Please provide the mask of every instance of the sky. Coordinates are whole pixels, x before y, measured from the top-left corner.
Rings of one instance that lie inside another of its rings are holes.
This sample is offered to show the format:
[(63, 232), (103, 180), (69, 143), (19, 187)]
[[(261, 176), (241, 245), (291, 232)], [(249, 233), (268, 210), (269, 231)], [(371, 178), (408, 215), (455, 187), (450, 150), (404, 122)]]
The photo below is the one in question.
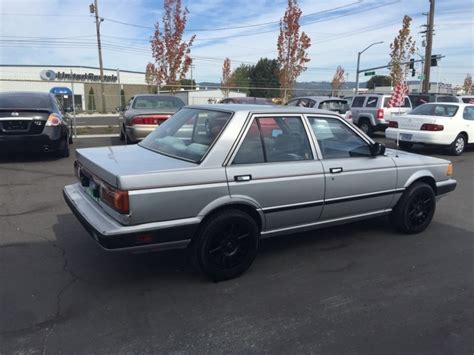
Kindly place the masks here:
[[(308, 51), (311, 60), (306, 71), (299, 77), (297, 81), (331, 81), (338, 64), (344, 67), (348, 81), (355, 81), (357, 54), (373, 42), (385, 41), (372, 47), (361, 55), (361, 69), (386, 65), (389, 61), (390, 44), (401, 28), (402, 18), (406, 14), (413, 18), (411, 29), (420, 55), (424, 55), (421, 32), (429, 7), (429, 0), (298, 0), (303, 15), (300, 21), (301, 29), (309, 35), (312, 44)], [(189, 11), (184, 39), (197, 35), (191, 53), (193, 60), (193, 78), (198, 82), (206, 81), (219, 82), (222, 74), (222, 65), (225, 58), (231, 58), (232, 70), (242, 64), (254, 64), (262, 57), (277, 58), (276, 44), (279, 31), (279, 22), (287, 6), (287, 0), (181, 0)], [(71, 0), (0, 0), (0, 64), (77, 65), (98, 67), (98, 57), (95, 20), (89, 12), (89, 4), (93, 1)], [(147, 63), (152, 61), (149, 41), (153, 31), (154, 24), (162, 21), (163, 0), (98, 0), (100, 16), (105, 19), (101, 24), (104, 68), (144, 71)], [(435, 33), (432, 53), (445, 56), (431, 72), (431, 81), (447, 82), (456, 85), (462, 84), (467, 73), (474, 74), (474, 0), (436, 0), (435, 19)], [(380, 75), (387, 74), (388, 70), (382, 69), (375, 72)], [(361, 76), (361, 83), (369, 78)]]

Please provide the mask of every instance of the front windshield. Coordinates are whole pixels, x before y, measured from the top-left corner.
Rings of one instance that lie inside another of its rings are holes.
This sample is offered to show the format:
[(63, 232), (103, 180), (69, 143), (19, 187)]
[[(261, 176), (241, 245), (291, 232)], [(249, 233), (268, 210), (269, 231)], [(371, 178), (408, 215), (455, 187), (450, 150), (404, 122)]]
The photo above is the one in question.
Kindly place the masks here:
[(141, 142), (140, 145), (156, 152), (197, 163), (201, 161), (215, 141), (231, 117), (231, 113), (199, 109), (184, 108), (178, 112), (158, 127)]
[(457, 105), (441, 104), (424, 104), (420, 106), (408, 113), (411, 115), (428, 115), (433, 116), (452, 117), (457, 113), (458, 107)]
[(153, 95), (147, 96), (140, 96), (136, 97), (131, 108), (136, 109), (157, 109), (172, 110), (176, 110), (184, 106), (184, 104), (179, 98), (167, 96)]

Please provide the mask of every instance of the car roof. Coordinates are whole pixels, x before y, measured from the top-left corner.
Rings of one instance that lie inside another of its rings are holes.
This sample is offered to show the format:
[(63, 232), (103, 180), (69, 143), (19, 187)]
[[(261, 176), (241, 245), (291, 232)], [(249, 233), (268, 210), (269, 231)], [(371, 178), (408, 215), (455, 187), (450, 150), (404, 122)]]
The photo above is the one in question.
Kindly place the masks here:
[(300, 97), (296, 97), (289, 100), (287, 101), (291, 101), (299, 99), (311, 99), (316, 101), (329, 100), (344, 100), (344, 98), (342, 98), (331, 96), (302, 96)]
[(7, 92), (0, 92), (0, 95), (11, 96), (16, 96), (20, 95), (25, 96), (46, 96), (51, 97), (52, 95), (51, 93), (47, 92), (42, 92), (24, 91), (11, 91)]
[(256, 114), (262, 113), (263, 114), (271, 113), (276, 114), (296, 114), (300, 113), (305, 114), (313, 114), (317, 113), (322, 114), (328, 114), (334, 116), (340, 116), (333, 111), (311, 108), (293, 106), (271, 105), (263, 105), (241, 104), (206, 104), (204, 105), (191, 105), (184, 107), (187, 108), (199, 109), (208, 110), (218, 111), (237, 112), (244, 112)]

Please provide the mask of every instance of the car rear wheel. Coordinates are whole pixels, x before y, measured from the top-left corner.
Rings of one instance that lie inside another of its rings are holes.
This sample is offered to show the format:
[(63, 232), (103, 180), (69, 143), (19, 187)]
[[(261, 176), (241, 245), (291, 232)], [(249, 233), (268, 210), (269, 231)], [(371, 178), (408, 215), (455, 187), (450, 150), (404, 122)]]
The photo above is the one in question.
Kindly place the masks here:
[(359, 122), (359, 127), (362, 131), (363, 132), (370, 137), (374, 136), (373, 135), (373, 128), (369, 121), (365, 119)]
[(420, 233), (428, 227), (434, 215), (436, 204), (435, 194), (430, 185), (422, 182), (416, 182), (407, 189), (390, 215), (391, 222), (397, 229), (405, 233), (410, 234)]
[(69, 157), (70, 153), (69, 148), (69, 142), (68, 138), (63, 138), (59, 144), (57, 152), (56, 150), (56, 155), (61, 158), (64, 158)]
[(200, 270), (204, 274), (215, 281), (221, 281), (237, 277), (246, 271), (252, 264), (257, 254), (260, 234), (258, 226), (255, 220), (247, 214), (239, 210), (232, 209), (221, 212), (209, 218), (201, 227), (198, 233), (191, 244), (190, 251), (194, 263)]
[(449, 149), (451, 154), (457, 156), (461, 155), (464, 152), (467, 140), (465, 135), (461, 133), (462, 134), (459, 134), (451, 145)]

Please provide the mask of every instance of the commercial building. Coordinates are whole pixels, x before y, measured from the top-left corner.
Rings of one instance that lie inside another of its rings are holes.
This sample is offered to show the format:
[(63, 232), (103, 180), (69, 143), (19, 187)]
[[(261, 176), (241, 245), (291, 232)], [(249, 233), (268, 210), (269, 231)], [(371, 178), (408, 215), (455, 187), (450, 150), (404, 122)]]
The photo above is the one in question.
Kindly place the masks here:
[[(114, 69), (104, 69), (104, 84), (100, 84), (100, 71), (98, 67), (78, 66), (46, 65), (0, 65), (0, 92), (11, 91), (33, 91), (52, 92), (65, 107), (75, 107), (76, 112), (92, 112), (102, 110), (102, 100), (105, 100), (105, 110), (109, 113), (122, 106), (133, 96), (137, 94), (156, 93), (158, 88), (146, 84), (144, 72)], [(200, 104), (216, 102), (224, 97), (222, 90), (198, 90), (184, 91), (176, 94), (188, 104)], [(229, 96), (247, 96), (243, 93), (231, 92)], [(103, 96), (101, 89), (103, 85)]]

